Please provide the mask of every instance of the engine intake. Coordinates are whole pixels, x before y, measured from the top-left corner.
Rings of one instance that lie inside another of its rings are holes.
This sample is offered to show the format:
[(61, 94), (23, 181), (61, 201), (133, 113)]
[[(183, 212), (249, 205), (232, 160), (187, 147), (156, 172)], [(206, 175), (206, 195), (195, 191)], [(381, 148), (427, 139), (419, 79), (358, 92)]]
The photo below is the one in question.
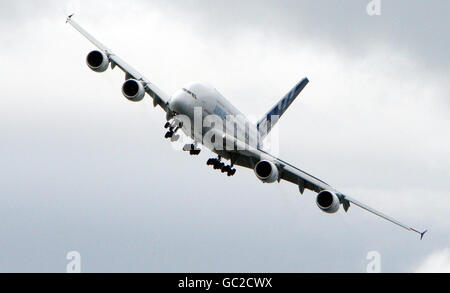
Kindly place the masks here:
[(94, 50), (87, 55), (86, 61), (89, 68), (94, 71), (99, 73), (103, 72), (107, 70), (110, 62), (108, 57), (102, 52), (97, 50)]
[(327, 213), (335, 213), (339, 210), (340, 204), (340, 203), (339, 199), (335, 193), (327, 190), (324, 190), (317, 195), (316, 202), (319, 208), (323, 211)]
[(145, 91), (144, 87), (141, 82), (138, 81), (134, 79), (130, 79), (126, 81), (125, 81), (122, 87), (122, 92), (125, 97), (129, 100), (135, 102), (141, 101), (144, 97), (145, 95)]
[(275, 164), (269, 161), (265, 160), (260, 160), (256, 165), (254, 169), (254, 171), (256, 175), (262, 182), (267, 183), (272, 183), (278, 180), (279, 178), (279, 173), (278, 169)]

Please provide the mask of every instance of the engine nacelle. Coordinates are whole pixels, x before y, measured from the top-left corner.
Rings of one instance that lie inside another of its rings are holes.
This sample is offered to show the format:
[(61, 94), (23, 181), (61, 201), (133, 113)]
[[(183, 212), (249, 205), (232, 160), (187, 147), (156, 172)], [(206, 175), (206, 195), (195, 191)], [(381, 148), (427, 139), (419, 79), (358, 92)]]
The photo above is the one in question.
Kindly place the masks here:
[(145, 91), (144, 87), (142, 83), (134, 79), (128, 79), (130, 80), (125, 81), (122, 87), (122, 92), (125, 97), (129, 100), (134, 102), (138, 102), (142, 100), (143, 99), (145, 95)]
[(340, 205), (340, 201), (336, 194), (333, 192), (326, 190), (324, 190), (317, 195), (316, 202), (319, 208), (323, 211), (327, 213), (336, 213), (339, 209)]
[(256, 165), (254, 169), (254, 171), (256, 175), (262, 182), (267, 183), (272, 183), (278, 180), (279, 178), (279, 173), (278, 169), (274, 163), (270, 161), (264, 160), (260, 160)]
[(92, 70), (96, 72), (103, 72), (107, 70), (110, 62), (109, 58), (102, 52), (97, 50), (94, 50), (88, 54), (86, 60), (88, 67)]

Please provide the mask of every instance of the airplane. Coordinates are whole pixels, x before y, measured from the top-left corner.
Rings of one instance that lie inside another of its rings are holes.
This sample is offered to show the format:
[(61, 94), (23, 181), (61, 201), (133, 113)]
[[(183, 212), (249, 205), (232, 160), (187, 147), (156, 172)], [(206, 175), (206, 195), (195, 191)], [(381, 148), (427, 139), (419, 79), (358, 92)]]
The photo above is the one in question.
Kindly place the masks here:
[[(272, 183), (284, 180), (297, 185), (301, 194), (307, 189), (317, 193), (316, 204), (324, 212), (330, 214), (336, 213), (342, 205), (346, 213), (352, 204), (370, 212), (405, 229), (419, 234), (421, 240), (427, 231), (421, 232), (339, 191), (323, 181), (270, 154), (262, 149), (263, 140), (267, 136), (274, 125), (310, 81), (306, 78), (301, 80), (274, 106), (254, 125), (236, 108), (213, 87), (203, 83), (192, 83), (177, 91), (172, 96), (168, 95), (91, 35), (73, 20), (73, 14), (68, 17), (66, 21), (93, 44), (98, 49), (92, 51), (87, 55), (86, 62), (89, 68), (95, 72), (101, 72), (118, 67), (125, 73), (125, 81), (122, 86), (122, 94), (129, 100), (133, 102), (140, 102), (147, 94), (152, 98), (154, 107), (160, 106), (166, 113), (166, 123), (164, 127), (168, 130), (164, 137), (173, 141), (177, 141), (179, 137), (177, 133), (180, 129), (195, 142), (186, 145), (183, 149), (193, 155), (198, 155), (200, 151), (199, 144), (205, 146), (217, 155), (217, 158), (212, 158), (207, 161), (207, 165), (211, 165), (215, 169), (219, 169), (231, 177), (237, 172), (234, 166), (238, 166), (253, 169), (256, 177), (264, 183)], [(239, 117), (234, 120), (234, 128), (224, 130), (222, 123), (212, 123), (207, 127), (202, 126), (195, 128), (195, 121), (197, 114), (204, 115), (213, 115), (226, 124), (227, 117)], [(202, 139), (208, 133), (212, 133), (214, 138), (207, 142)], [(223, 160), (231, 161), (229, 165), (225, 164)], [(222, 148), (225, 143), (228, 148)]]

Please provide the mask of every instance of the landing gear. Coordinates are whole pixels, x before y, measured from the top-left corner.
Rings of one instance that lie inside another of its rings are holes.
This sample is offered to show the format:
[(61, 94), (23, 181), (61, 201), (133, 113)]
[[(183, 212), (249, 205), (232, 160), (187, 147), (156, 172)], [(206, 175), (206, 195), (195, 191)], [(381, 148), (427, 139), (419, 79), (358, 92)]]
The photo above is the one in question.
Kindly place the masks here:
[(223, 168), (225, 165), (225, 164), (219, 161), (217, 162), (213, 165), (213, 167), (215, 170)]
[(222, 173), (229, 173), (227, 172), (231, 171), (231, 166), (227, 165), (226, 165), (222, 167), (221, 170)]
[(217, 158), (212, 158), (208, 159), (207, 164), (209, 166), (213, 166), (213, 169), (217, 170), (221, 170), (222, 173), (227, 173), (228, 176), (232, 176), (236, 173), (236, 169), (234, 169), (232, 165), (225, 165), (225, 163), (221, 162), (221, 158), (219, 157)]
[(200, 149), (196, 149), (194, 150), (190, 150), (190, 155), (199, 155), (201, 151)]
[(181, 137), (178, 135), (176, 135), (176, 133), (181, 127), (182, 129), (183, 124), (181, 121), (175, 120), (172, 123), (168, 122), (165, 123), (164, 128), (169, 130), (165, 133), (165, 137), (166, 139), (170, 138), (172, 142), (178, 141), (177, 140)]
[(227, 176), (234, 176), (236, 172), (236, 169), (231, 169), (231, 170), (227, 172)]
[(195, 144), (186, 144), (183, 148), (184, 151), (189, 151), (190, 155), (199, 155), (201, 151)]

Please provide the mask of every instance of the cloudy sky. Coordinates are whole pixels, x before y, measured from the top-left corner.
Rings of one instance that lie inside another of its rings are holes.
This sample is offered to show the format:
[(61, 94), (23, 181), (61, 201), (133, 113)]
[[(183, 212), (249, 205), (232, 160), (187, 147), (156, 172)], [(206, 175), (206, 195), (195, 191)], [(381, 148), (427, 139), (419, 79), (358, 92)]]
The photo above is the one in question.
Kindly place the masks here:
[[(365, 258), (371, 250), (380, 253), (382, 272), (450, 271), (450, 196), (450, 114), (449, 1), (381, 1), (381, 16), (368, 16), (365, 9), (370, 0), (346, 1), (41, 1), (0, 1), (0, 131), (2, 138), (0, 145), (0, 272), (65, 272), (69, 250), (80, 252), (82, 272), (365, 272), (369, 261)], [(117, 70), (98, 74), (90, 71), (85, 64), (85, 56), (94, 47), (65, 22), (65, 16), (75, 11), (77, 21), (166, 92), (171, 93), (191, 81), (205, 81), (212, 84), (237, 107), (251, 117), (258, 118), (301, 78), (307, 76), (311, 82), (278, 124), (280, 157), (328, 182), (339, 189), (419, 229), (430, 229), (423, 242), (416, 235), (357, 208), (328, 215), (318, 210), (312, 191), (300, 196), (295, 186), (285, 182), (270, 185), (260, 183), (251, 170), (238, 169), (236, 176), (229, 178), (207, 166), (205, 162), (212, 154), (205, 150), (198, 158), (176, 150), (163, 137), (164, 112), (147, 99), (139, 103), (130, 103), (120, 93), (124, 76)]]

